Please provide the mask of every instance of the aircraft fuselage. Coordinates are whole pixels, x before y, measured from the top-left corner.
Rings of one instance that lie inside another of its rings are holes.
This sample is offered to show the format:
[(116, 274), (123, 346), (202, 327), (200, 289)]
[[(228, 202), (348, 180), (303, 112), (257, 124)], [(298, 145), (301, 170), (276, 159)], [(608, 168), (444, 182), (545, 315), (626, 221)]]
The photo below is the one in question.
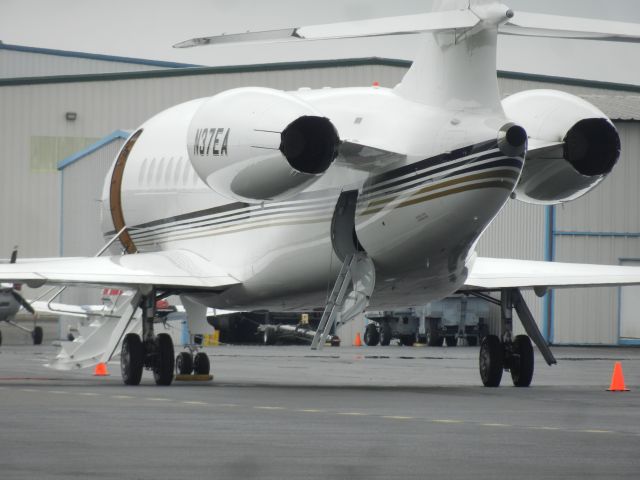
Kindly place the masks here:
[[(499, 112), (454, 112), (402, 99), (391, 89), (375, 87), (288, 91), (289, 95), (314, 107), (332, 122), (342, 140), (403, 155), (390, 158), (372, 156), (372, 162), (366, 169), (339, 157), (316, 182), (287, 198), (261, 202), (243, 202), (216, 191), (199, 178), (190, 161), (188, 144), (200, 154), (224, 162), (234, 148), (231, 141), (236, 133), (232, 124), (192, 124), (195, 113), (208, 99), (198, 99), (170, 108), (146, 122), (126, 159), (120, 178), (110, 172), (104, 187), (104, 236), (113, 236), (121, 221), (129, 227), (129, 247), (140, 252), (174, 249), (191, 250), (220, 266), (241, 283), (220, 294), (202, 294), (197, 298), (211, 307), (237, 309), (303, 309), (322, 306), (341, 265), (332, 243), (332, 221), (341, 192), (356, 191), (358, 197), (354, 223), (357, 240), (376, 266), (376, 286), (369, 307), (376, 308), (421, 304), (456, 291), (466, 279), (468, 258), (478, 237), (511, 196), (522, 169), (523, 158), (503, 155), (497, 144), (498, 130), (509, 121)], [(120, 206), (123, 218), (114, 222), (113, 206)], [(114, 177), (121, 184), (114, 190)]]

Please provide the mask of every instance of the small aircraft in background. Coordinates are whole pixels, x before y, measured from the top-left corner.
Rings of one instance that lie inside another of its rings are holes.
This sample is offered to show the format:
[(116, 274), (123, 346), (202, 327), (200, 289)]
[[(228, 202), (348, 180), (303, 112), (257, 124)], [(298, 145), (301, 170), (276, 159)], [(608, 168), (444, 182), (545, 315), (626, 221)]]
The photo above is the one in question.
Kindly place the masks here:
[[(20, 293), (21, 287), (21, 283), (0, 283), (0, 322), (4, 322), (11, 326), (31, 335), (34, 345), (38, 345), (42, 343), (43, 339), (43, 332), (42, 327), (35, 325), (37, 317), (36, 311), (28, 301)], [(34, 328), (31, 330), (15, 322), (16, 315), (22, 307), (34, 316)], [(12, 253), (9, 263), (16, 263), (18, 251), (16, 246)], [(2, 334), (0, 330), (0, 345), (2, 342)]]

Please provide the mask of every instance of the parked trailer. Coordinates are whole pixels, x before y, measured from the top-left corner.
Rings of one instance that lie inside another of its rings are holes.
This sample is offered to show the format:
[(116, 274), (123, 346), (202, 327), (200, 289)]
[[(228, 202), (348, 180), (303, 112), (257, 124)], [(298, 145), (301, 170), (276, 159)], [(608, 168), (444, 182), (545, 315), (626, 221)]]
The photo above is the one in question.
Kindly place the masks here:
[(461, 295), (457, 295), (419, 307), (410, 308), (398, 311), (368, 312), (365, 317), (371, 322), (365, 328), (364, 339), (365, 345), (389, 345), (392, 339), (397, 339), (401, 345), (411, 346), (417, 341), (423, 342), (431, 346), (441, 346), (445, 343), (449, 346), (456, 346), (460, 340), (471, 346), (477, 345), (487, 332), (486, 320), (489, 316), (489, 304), (484, 300)]

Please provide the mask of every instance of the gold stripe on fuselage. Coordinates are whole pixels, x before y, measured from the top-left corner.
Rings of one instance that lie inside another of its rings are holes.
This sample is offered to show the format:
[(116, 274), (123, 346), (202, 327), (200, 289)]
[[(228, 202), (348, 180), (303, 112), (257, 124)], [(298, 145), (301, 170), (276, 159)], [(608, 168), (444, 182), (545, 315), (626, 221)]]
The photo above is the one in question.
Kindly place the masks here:
[[(135, 241), (140, 247), (156, 244), (162, 244), (178, 240), (199, 238), (237, 233), (262, 228), (281, 226), (291, 226), (327, 222), (331, 222), (332, 216), (323, 215), (315, 218), (302, 217), (296, 218), (288, 218), (284, 221), (273, 219), (256, 220), (252, 221), (248, 220), (238, 224), (226, 226), (213, 226), (209, 228), (203, 228), (196, 232), (190, 229), (181, 233), (174, 233), (168, 232), (157, 235), (164, 238), (152, 238)], [(476, 174), (423, 188), (404, 201), (392, 206), (392, 209), (400, 208), (459, 193), (487, 188), (498, 188), (512, 190), (517, 176), (516, 172), (509, 171), (508, 177), (512, 177), (514, 181), (508, 181), (504, 176), (492, 181), (481, 181), (487, 178), (495, 178), (496, 172), (486, 172), (488, 175)], [(398, 196), (386, 200), (383, 204), (376, 208), (368, 208), (364, 211), (356, 214), (360, 216), (372, 215), (381, 211)], [(450, 189), (424, 196), (420, 194), (465, 182), (478, 182), (479, 179), (481, 182)]]

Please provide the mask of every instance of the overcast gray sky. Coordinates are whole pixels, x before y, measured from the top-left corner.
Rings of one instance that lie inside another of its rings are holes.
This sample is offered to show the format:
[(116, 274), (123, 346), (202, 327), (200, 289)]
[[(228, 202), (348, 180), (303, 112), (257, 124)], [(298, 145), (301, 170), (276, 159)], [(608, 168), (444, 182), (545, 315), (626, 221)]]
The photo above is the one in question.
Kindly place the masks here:
[[(411, 36), (252, 46), (203, 47), (188, 49), (171, 49), (174, 43), (193, 37), (250, 30), (261, 30), (430, 11), (431, 0), (277, 0), (267, 1), (233, 0), (0, 0), (0, 39), (5, 43), (209, 65), (225, 65), (297, 60), (373, 56), (410, 59), (415, 48), (415, 37)], [(500, 39), (498, 62), (499, 69), (640, 84), (640, 45), (587, 41), (509, 37)], [(506, 4), (516, 11), (526, 11), (640, 23), (640, 0), (505, 0)]]

